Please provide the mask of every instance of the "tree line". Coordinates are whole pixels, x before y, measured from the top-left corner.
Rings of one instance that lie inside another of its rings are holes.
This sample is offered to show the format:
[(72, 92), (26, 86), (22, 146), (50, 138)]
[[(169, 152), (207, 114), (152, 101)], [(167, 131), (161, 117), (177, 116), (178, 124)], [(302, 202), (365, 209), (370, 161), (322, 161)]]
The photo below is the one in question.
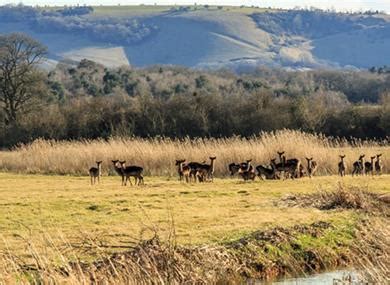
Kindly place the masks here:
[(0, 147), (9, 147), (22, 142), (28, 142), (37, 138), (60, 139), (108, 138), (112, 136), (169, 137), (227, 137), (237, 135), (249, 137), (263, 131), (270, 131), (286, 128), (321, 133), (331, 136), (367, 138), (385, 138), (389, 136), (390, 124), (390, 75), (361, 71), (322, 70), (312, 71), (291, 71), (261, 67), (250, 73), (236, 74), (228, 70), (206, 71), (174, 66), (155, 66), (141, 69), (125, 67), (110, 69), (88, 60), (83, 60), (77, 65), (62, 63), (48, 73), (38, 68), (47, 50), (38, 42), (22, 34), (0, 35)]

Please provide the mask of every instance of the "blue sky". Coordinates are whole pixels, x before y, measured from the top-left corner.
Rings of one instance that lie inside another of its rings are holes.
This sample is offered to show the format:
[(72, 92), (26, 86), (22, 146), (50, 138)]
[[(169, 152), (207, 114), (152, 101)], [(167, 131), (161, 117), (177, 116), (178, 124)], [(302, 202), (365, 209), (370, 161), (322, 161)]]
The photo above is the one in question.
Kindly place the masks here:
[(270, 7), (293, 8), (296, 6), (307, 7), (313, 6), (320, 8), (333, 8), (339, 10), (383, 10), (390, 14), (390, 0), (309, 0), (263, 0), (259, 1), (253, 0), (240, 1), (236, 0), (207, 0), (209, 1), (195, 0), (191, 1), (185, 0), (108, 0), (21, 0), (0, 0), (0, 5), (2, 5), (10, 3), (17, 4), (21, 2), (27, 5), (74, 5), (78, 4), (83, 5), (83, 4), (92, 5), (115, 5), (120, 4), (125, 5), (152, 4), (156, 3), (161, 5), (166, 4), (186, 5), (196, 3), (200, 4), (223, 5), (234, 5), (238, 6), (243, 5), (252, 5), (265, 7), (272, 6)]

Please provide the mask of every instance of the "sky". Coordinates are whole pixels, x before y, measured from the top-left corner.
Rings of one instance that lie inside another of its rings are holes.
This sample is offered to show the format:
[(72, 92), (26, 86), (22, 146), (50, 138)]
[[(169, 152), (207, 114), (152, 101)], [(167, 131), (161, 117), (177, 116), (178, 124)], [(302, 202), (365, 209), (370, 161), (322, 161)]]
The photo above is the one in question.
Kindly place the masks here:
[(15, 4), (22, 3), (26, 5), (71, 5), (82, 4), (91, 5), (115, 5), (119, 4), (124, 5), (154, 4), (161, 5), (170, 5), (175, 4), (180, 5), (199, 4), (222, 5), (231, 5), (240, 6), (242, 5), (266, 7), (293, 8), (297, 6), (304, 7), (314, 7), (326, 9), (331, 8), (344, 11), (375, 10), (385, 11), (390, 14), (390, 0), (310, 0), (246, 0), (242, 1), (234, 0), (195, 0), (191, 1), (187, 0), (0, 0), (0, 5), (9, 4)]

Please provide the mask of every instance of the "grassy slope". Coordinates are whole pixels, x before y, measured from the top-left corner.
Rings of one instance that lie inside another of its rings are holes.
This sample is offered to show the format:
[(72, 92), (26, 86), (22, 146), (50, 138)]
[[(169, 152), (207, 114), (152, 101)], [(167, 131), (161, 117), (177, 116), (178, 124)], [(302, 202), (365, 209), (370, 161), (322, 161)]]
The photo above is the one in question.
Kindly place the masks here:
[[(274, 205), (274, 200), (288, 193), (296, 193), (311, 192), (322, 187), (332, 189), (341, 181), (351, 185), (367, 186), (370, 191), (390, 192), (390, 176), (353, 178), (347, 177), (343, 180), (337, 177), (317, 177), (311, 180), (307, 178), (297, 181), (275, 181), (244, 183), (234, 179), (217, 180), (212, 184), (192, 185), (182, 184), (175, 180), (171, 181), (165, 178), (146, 177), (146, 185), (142, 187), (121, 187), (119, 177), (103, 177), (101, 185), (90, 187), (88, 177), (25, 175), (18, 175), (1, 173), (0, 178), (0, 227), (2, 235), (0, 249), (7, 247), (17, 254), (23, 254), (24, 250), (21, 245), (26, 244), (21, 238), (43, 245), (38, 240), (41, 233), (48, 233), (57, 243), (61, 238), (73, 242), (78, 242), (86, 237), (103, 239), (112, 244), (119, 244), (134, 237), (139, 237), (140, 231), (155, 227), (163, 235), (168, 231), (172, 214), (178, 239), (181, 244), (194, 244), (220, 242), (237, 238), (255, 230), (305, 223), (321, 220), (330, 221), (338, 221), (349, 220), (354, 214), (350, 211), (333, 211), (325, 212), (309, 208), (281, 208)], [(150, 237), (153, 232), (146, 230), (144, 237)]]

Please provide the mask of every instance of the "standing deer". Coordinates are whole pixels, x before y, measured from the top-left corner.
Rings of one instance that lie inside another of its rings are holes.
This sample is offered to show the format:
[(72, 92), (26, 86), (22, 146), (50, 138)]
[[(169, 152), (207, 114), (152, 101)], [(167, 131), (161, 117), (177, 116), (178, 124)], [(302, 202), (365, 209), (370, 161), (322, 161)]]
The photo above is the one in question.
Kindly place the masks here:
[(292, 175), (292, 178), (299, 178), (300, 176), (301, 163), (299, 159), (296, 158), (286, 159), (285, 154), (284, 156), (285, 151), (279, 152), (278, 150), (278, 154), (281, 166), (281, 173), (282, 171), (285, 175), (286, 172), (291, 175)]
[(318, 165), (316, 161), (315, 162), (311, 156), (311, 158), (307, 158), (306, 156), (307, 164), (307, 168), (308, 176), (311, 178), (314, 174), (316, 171), (318, 167)]
[(188, 184), (190, 179), (190, 174), (191, 170), (189, 166), (185, 164), (185, 159), (183, 160), (176, 160), (176, 164), (178, 167), (179, 181), (182, 181), (184, 176), (184, 178)]
[(89, 173), (91, 180), (91, 185), (94, 185), (96, 182), (96, 177), (99, 184), (100, 183), (101, 171), (101, 167), (102, 161), (96, 161), (97, 167), (92, 167), (89, 169)]
[(367, 175), (369, 174), (374, 175), (374, 160), (376, 157), (377, 156), (373, 156), (371, 157), (370, 158), (370, 162), (366, 161), (364, 165), (365, 165), (365, 174)]
[(190, 168), (190, 177), (189, 175), (190, 183), (193, 178), (195, 183), (197, 181), (197, 177), (196, 175), (197, 171), (201, 168), (202, 164), (203, 163), (194, 162), (190, 162), (186, 165)]
[(213, 176), (215, 169), (215, 162), (216, 158), (215, 156), (213, 157), (209, 157), (210, 161), (210, 164), (202, 164), (202, 166), (201, 168), (205, 170), (207, 173), (207, 179), (211, 179), (212, 183), (213, 181)]
[(363, 175), (365, 171), (365, 166), (364, 159), (365, 155), (363, 154), (361, 155), (360, 155), (358, 160), (353, 163), (353, 167), (352, 176), (357, 175)]
[(179, 180), (180, 181), (182, 181), (184, 176), (182, 168), (182, 166), (185, 161), (185, 159), (181, 160), (176, 160), (175, 166), (177, 166), (178, 167), (177, 172), (178, 170)]
[(345, 160), (344, 162), (345, 155), (339, 155), (339, 156), (341, 160), (338, 164), (338, 172), (341, 177), (345, 176), (347, 167), (346, 164)]
[(127, 185), (127, 181), (130, 181), (130, 185), (132, 185), (132, 183), (130, 177), (134, 177), (135, 179), (135, 185), (140, 185), (141, 182), (144, 183), (143, 180), (142, 171), (143, 173), (143, 168), (138, 166), (127, 166), (125, 165), (126, 161), (121, 161), (120, 163), (122, 168), (122, 172), (125, 178), (125, 184), (124, 182), (125, 187)]
[(124, 183), (124, 173), (123, 175), (121, 164), (120, 166), (120, 163), (118, 167), (119, 160), (112, 160), (113, 165), (115, 170), (120, 177), (121, 175), (122, 180), (122, 184), (121, 184), (123, 187)]
[(191, 162), (187, 165), (191, 168), (191, 175), (195, 180), (196, 183), (197, 177), (199, 182), (204, 182), (207, 180), (211, 179), (211, 181), (213, 181), (214, 167), (214, 165), (216, 157), (209, 157), (210, 161), (210, 164), (200, 163), (195, 162)]
[(375, 167), (375, 171), (377, 175), (381, 175), (383, 166), (382, 165), (381, 159), (379, 158), (383, 155), (381, 154), (377, 154), (376, 156)]

